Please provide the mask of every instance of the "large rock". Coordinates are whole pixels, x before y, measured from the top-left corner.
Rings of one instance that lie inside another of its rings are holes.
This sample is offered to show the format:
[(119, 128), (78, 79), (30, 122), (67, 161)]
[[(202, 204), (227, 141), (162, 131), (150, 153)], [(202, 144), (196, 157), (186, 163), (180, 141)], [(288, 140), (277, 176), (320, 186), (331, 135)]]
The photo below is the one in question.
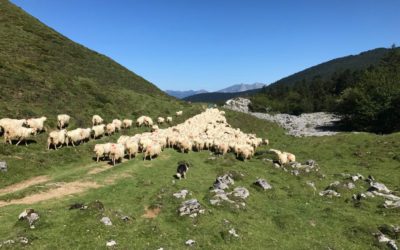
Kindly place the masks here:
[(265, 190), (272, 189), (272, 186), (264, 179), (257, 179), (254, 184), (261, 187), (261, 188)]
[(196, 214), (203, 213), (204, 213), (204, 209), (201, 209), (201, 204), (195, 199), (189, 199), (191, 200), (184, 201), (181, 205), (179, 209), (178, 209), (180, 216), (189, 215), (190, 217), (194, 217), (198, 215)]
[(236, 197), (243, 199), (246, 199), (250, 194), (248, 190), (246, 188), (242, 187), (237, 187), (233, 190), (234, 191), (228, 194), (230, 195), (234, 195), (232, 196)]
[(182, 190), (181, 190), (178, 192), (173, 194), (173, 196), (179, 199), (184, 199), (189, 192), (188, 190), (184, 189)]
[(229, 187), (229, 186), (234, 184), (234, 181), (231, 176), (232, 175), (226, 174), (225, 175), (217, 177), (216, 181), (214, 182), (213, 187), (216, 189), (222, 189), (222, 190), (230, 188)]
[(35, 225), (34, 225), (39, 219), (40, 218), (37, 212), (34, 211), (36, 210), (29, 208), (31, 209), (26, 209), (21, 213), (20, 214), (18, 218), (20, 220), (27, 220), (31, 229), (34, 229), (35, 227)]
[(109, 217), (102, 217), (102, 219), (100, 220), (104, 225), (108, 226), (112, 226), (112, 223)]
[(248, 107), (251, 102), (249, 99), (241, 98), (242, 97), (238, 97), (226, 101), (225, 105), (222, 107), (229, 109), (240, 112), (247, 113), (249, 112), (249, 108)]

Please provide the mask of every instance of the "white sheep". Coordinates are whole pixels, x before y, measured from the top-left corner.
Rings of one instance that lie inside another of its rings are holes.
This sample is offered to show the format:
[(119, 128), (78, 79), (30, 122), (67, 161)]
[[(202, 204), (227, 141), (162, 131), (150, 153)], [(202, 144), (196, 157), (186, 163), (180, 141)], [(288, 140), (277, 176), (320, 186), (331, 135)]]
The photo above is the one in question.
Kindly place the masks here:
[(114, 167), (116, 162), (117, 161), (121, 161), (125, 154), (125, 149), (124, 145), (120, 144), (111, 143), (110, 155), (109, 153), (110, 157)]
[(36, 128), (15, 127), (14, 127), (10, 128), (8, 128), (4, 133), (4, 137), (5, 143), (10, 142), (8, 143), (12, 144), (12, 140), (18, 140), (17, 144), (15, 145), (19, 145), (20, 142), (24, 140), (26, 147), (27, 145), (27, 139), (31, 136), (36, 135)]
[(81, 141), (82, 137), (81, 132), (82, 134), (82, 129), (80, 128), (78, 128), (73, 130), (67, 131), (66, 136), (67, 136), (66, 141), (67, 147), (71, 141), (71, 143), (74, 148), (76, 143), (77, 144)]
[(121, 120), (117, 119), (115, 119), (111, 122), (113, 123), (115, 127), (115, 131), (117, 132), (121, 130), (122, 124)]
[[(54, 150), (55, 149), (61, 148), (64, 143), (66, 143), (67, 135), (67, 130), (63, 129), (59, 131), (54, 131), (50, 132), (48, 138), (47, 142), (48, 144), (48, 150), (50, 150), (50, 146), (54, 146)], [(56, 146), (60, 145), (59, 146), (59, 147)]]
[(4, 119), (0, 119), (0, 128), (1, 128), (3, 132), (9, 128), (18, 127), (22, 127), (27, 124), (25, 123), (27, 122), (26, 119), (18, 119), (2, 118)]
[(145, 116), (139, 116), (141, 117), (137, 118), (136, 123), (137, 127), (140, 127), (144, 124)]
[(92, 127), (93, 134), (93, 138), (95, 139), (100, 137), (104, 135), (105, 134), (106, 126), (102, 124), (101, 125), (97, 125)]
[(112, 135), (115, 131), (115, 124), (111, 123), (110, 123), (106, 125), (106, 133), (108, 136)]
[(87, 128), (85, 129), (81, 129), (81, 134), (80, 132), (81, 138), (80, 140), (83, 142), (89, 141), (91, 136), (92, 130), (91, 128)]
[(166, 118), (166, 122), (170, 124), (171, 122), (172, 124), (172, 118), (173, 117), (169, 116)]
[(65, 114), (61, 114), (57, 116), (57, 125), (59, 129), (62, 129), (68, 126), (69, 125), (70, 117), (69, 115)]
[(125, 147), (127, 151), (129, 158), (130, 160), (131, 158), (131, 156), (135, 157), (136, 155), (139, 151), (139, 147), (138, 142), (137, 140), (127, 140), (125, 144)]
[(183, 112), (184, 111), (177, 111), (176, 114), (176, 116), (182, 116)]
[(154, 125), (151, 127), (151, 131), (154, 132), (158, 131), (159, 129), (158, 125)]
[(44, 123), (47, 119), (47, 117), (43, 116), (44, 117), (36, 118), (31, 118), (26, 120), (27, 125), (31, 128), (35, 128), (37, 132), (40, 132), (45, 131), (44, 124)]
[(159, 144), (155, 143), (155, 144), (148, 145), (144, 154), (143, 160), (145, 160), (149, 156), (151, 161), (153, 157), (158, 156), (161, 152), (161, 146)]
[(165, 122), (165, 118), (161, 117), (158, 117), (157, 120), (158, 125), (159, 124), (163, 124)]
[(150, 117), (146, 116), (145, 115), (144, 121), (144, 125), (148, 127), (154, 126), (153, 125), (153, 121)]
[(110, 153), (111, 147), (111, 143), (106, 143), (104, 144), (96, 144), (93, 151), (95, 152), (96, 156), (96, 160), (98, 163), (101, 156), (103, 159), (107, 156), (108, 157)]
[(131, 127), (132, 127), (133, 121), (130, 119), (124, 119), (122, 123), (123, 123), (123, 128), (127, 129)]
[(123, 135), (119, 137), (117, 141), (118, 144), (123, 144), (123, 146), (126, 142), (126, 141), (130, 139), (130, 137), (125, 135)]
[(92, 120), (92, 122), (93, 126), (102, 124), (104, 120), (98, 115), (93, 115)]

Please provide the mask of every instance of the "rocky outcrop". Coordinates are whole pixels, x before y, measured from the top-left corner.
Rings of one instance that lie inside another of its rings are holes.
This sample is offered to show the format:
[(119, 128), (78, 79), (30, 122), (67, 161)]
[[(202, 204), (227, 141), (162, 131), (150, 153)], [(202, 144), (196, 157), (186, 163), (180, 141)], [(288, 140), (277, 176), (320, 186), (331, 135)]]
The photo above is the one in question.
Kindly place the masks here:
[(334, 126), (335, 122), (341, 121), (339, 116), (333, 114), (321, 112), (313, 113), (307, 113), (297, 116), (286, 114), (268, 114), (264, 113), (250, 112), (248, 106), (251, 102), (250, 100), (243, 98), (239, 97), (239, 98), (230, 99), (225, 103), (224, 108), (230, 109), (236, 111), (246, 113), (254, 116), (260, 119), (266, 120), (277, 123), (280, 126), (287, 130), (287, 134), (292, 135), (297, 137), (310, 136), (328, 136), (336, 134), (337, 132), (328, 130), (330, 127)]

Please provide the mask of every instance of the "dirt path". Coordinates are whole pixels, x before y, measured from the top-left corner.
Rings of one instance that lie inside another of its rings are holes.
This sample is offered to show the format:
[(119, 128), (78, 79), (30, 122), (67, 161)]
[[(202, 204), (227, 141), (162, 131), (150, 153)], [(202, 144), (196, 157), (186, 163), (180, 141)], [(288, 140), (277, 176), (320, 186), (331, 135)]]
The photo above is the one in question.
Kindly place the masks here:
[(92, 188), (98, 188), (102, 186), (95, 182), (85, 181), (87, 182), (74, 181), (76, 182), (62, 183), (56, 188), (47, 191), (35, 194), (30, 195), (23, 198), (9, 201), (0, 201), (0, 207), (16, 204), (31, 204), (51, 199), (64, 197), (70, 195), (80, 193)]
[(35, 185), (45, 182), (49, 181), (51, 179), (47, 176), (37, 176), (21, 182), (14, 184), (11, 185), (4, 188), (0, 189), (0, 195), (8, 194), (9, 193), (16, 192), (29, 187)]

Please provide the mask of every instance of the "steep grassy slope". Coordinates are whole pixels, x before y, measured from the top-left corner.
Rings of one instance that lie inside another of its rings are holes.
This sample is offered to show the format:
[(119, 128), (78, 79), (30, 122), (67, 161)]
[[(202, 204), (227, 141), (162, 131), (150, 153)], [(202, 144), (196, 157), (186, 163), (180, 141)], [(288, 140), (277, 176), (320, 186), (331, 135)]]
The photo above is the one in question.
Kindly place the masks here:
[(54, 115), (58, 113), (70, 113), (83, 125), (83, 119), (95, 113), (100, 113), (107, 117), (116, 116), (116, 109), (120, 115), (135, 115), (154, 106), (163, 113), (167, 101), (172, 105), (178, 105), (177, 100), (172, 104), (172, 100), (150, 82), (135, 74), (108, 58), (73, 42), (45, 25), (6, 0), (0, 0), (0, 116), (22, 117), (40, 115)]
[(351, 70), (351, 71), (368, 68), (369, 66), (378, 64), (383, 57), (388, 53), (389, 49), (382, 48), (375, 49), (363, 52), (357, 55), (353, 55), (337, 58), (311, 67), (281, 79), (274, 83), (268, 86), (268, 88), (273, 88), (278, 85), (283, 86), (288, 85), (292, 85), (303, 80), (308, 81), (312, 80), (314, 77), (319, 76), (324, 80), (330, 79), (334, 73), (339, 72), (346, 70)]

